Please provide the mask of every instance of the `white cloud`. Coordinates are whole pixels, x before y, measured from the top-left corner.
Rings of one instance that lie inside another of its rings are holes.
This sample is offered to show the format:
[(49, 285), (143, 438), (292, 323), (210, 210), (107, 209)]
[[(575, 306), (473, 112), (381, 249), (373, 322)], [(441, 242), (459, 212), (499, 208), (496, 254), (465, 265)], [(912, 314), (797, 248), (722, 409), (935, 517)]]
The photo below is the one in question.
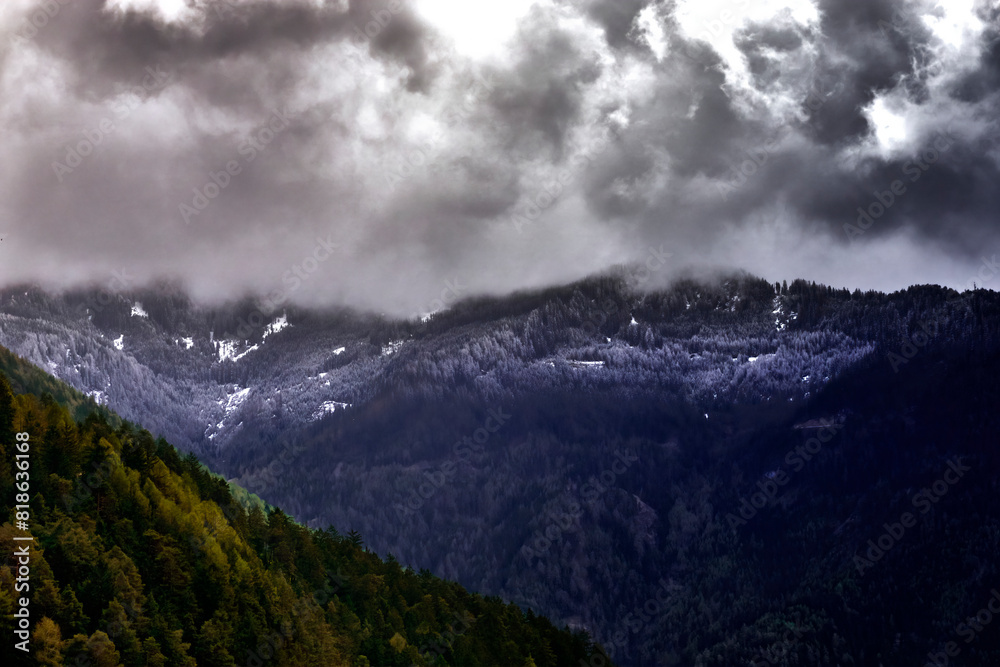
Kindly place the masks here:
[(751, 23), (782, 21), (805, 27), (818, 25), (820, 15), (816, 4), (809, 0), (704, 0), (678, 0), (674, 14), (682, 35), (688, 39), (697, 39), (708, 43), (722, 59), (727, 84), (739, 93), (753, 94), (757, 91), (752, 84), (750, 74), (745, 57), (735, 44), (735, 35)]
[(500, 2), (470, 2), (466, 0), (413, 0), (416, 12), (451, 42), (460, 55), (479, 59), (498, 55), (517, 29), (518, 25), (537, 0), (504, 0)]
[(658, 10), (658, 5), (650, 4), (641, 10), (637, 16), (635, 24), (643, 40), (651, 50), (658, 62), (662, 62), (667, 54), (669, 45), (667, 37), (662, 25)]
[[(136, 11), (150, 13), (158, 16), (169, 23), (177, 23), (191, 20), (197, 17), (198, 12), (193, 5), (185, 0), (108, 0), (106, 6), (107, 10), (121, 13), (129, 11)], [(223, 3), (228, 0), (218, 0)]]

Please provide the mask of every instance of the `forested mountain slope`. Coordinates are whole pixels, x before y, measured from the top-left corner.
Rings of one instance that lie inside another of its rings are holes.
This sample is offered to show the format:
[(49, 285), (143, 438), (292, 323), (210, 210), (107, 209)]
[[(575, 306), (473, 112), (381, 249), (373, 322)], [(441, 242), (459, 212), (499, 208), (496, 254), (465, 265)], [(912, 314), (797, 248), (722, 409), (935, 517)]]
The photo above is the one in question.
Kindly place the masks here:
[(252, 300), (213, 309), (197, 308), (182, 292), (168, 286), (119, 294), (93, 290), (52, 296), (33, 288), (11, 288), (0, 292), (0, 343), (132, 420), (211, 460), (228, 457), (227, 444), (246, 437), (267, 438), (344, 409), (370, 403), (388, 390), (430, 396), (459, 391), (488, 400), (543, 386), (598, 380), (604, 385), (659, 392), (665, 387), (681, 390), (685, 398), (759, 401), (776, 393), (801, 396), (870, 350), (873, 335), (901, 333), (909, 324), (907, 312), (889, 312), (879, 319), (880, 331), (819, 327), (799, 305), (815, 309), (815, 300), (851, 300), (851, 295), (796, 283), (782, 294), (768, 283), (745, 275), (716, 284), (680, 283), (670, 290), (650, 294), (635, 290), (623, 276), (608, 276), (537, 293), (465, 301), (424, 321), (397, 321), (346, 311), (263, 310)]
[[(590, 631), (621, 664), (747, 664), (782, 641), (783, 627), (807, 628), (774, 664), (913, 664), (949, 638), (942, 628), (982, 591), (996, 510), (991, 498), (1000, 319), (999, 295), (926, 286), (891, 294), (850, 292), (799, 281), (785, 287), (743, 275), (712, 282), (680, 281), (664, 291), (641, 291), (626, 272), (535, 293), (467, 300), (424, 321), (395, 322), (349, 312), (282, 311), (262, 316), (252, 302), (207, 311), (166, 288), (117, 296), (82, 293), (53, 297), (32, 289), (7, 290), (0, 300), (0, 341), (120, 410), (178, 438), (221, 472), (310, 525), (359, 530), (373, 549)], [(961, 487), (982, 500), (973, 517), (931, 511), (898, 554), (914, 549), (912, 562), (978, 563), (935, 582), (933, 602), (921, 597), (911, 571), (883, 567), (853, 576), (853, 557), (922, 486), (945, 472), (947, 459), (973, 452), (983, 458)], [(784, 472), (790, 478), (750, 521), (743, 502)], [(796, 453), (822, 431), (819, 454)], [(884, 617), (892, 627), (874, 629), (869, 619)], [(954, 544), (970, 545), (952, 560)]]
[[(30, 589), (14, 590), (17, 564), (9, 550), (0, 564), (0, 603), (4, 664), (20, 664), (25, 657), (13, 647), (15, 599), (30, 595), (33, 624), (28, 665), (224, 666), (243, 665), (576, 665), (581, 661), (608, 661), (585, 636), (555, 629), (547, 620), (503, 602), (470, 593), (423, 570), (418, 573), (364, 550), (359, 534), (306, 529), (278, 509), (266, 515), (255, 505), (249, 512), (235, 500), (227, 482), (205, 470), (192, 455), (182, 458), (171, 445), (126, 422), (114, 429), (98, 410), (79, 423), (49, 395), (13, 394), (6, 376), (0, 373), (0, 496), (4, 513), (0, 536), (6, 546), (25, 532), (13, 526), (15, 433), (28, 433), (30, 446), (30, 529), (36, 540), (31, 551)], [(14, 379), (21, 386), (39, 381), (33, 371)]]

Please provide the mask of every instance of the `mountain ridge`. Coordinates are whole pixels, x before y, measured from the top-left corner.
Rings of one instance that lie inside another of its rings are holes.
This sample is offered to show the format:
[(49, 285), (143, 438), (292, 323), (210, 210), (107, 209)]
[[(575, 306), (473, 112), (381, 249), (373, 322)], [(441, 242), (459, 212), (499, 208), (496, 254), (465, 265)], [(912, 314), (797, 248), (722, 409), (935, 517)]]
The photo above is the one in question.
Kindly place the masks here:
[[(148, 318), (131, 314), (137, 300), (123, 300), (88, 322), (79, 307), (87, 300), (19, 304), (11, 290), (0, 294), (0, 343), (14, 342), (18, 352), (71, 373), (80, 358), (96, 359), (95, 376), (112, 369), (130, 391), (109, 394), (160, 421), (188, 426), (188, 444), (214, 468), (314, 527), (331, 524), (361, 531), (377, 550), (587, 630), (604, 642), (620, 664), (692, 664), (702, 650), (726, 654), (723, 639), (702, 638), (697, 650), (677, 644), (679, 634), (694, 630), (677, 615), (698, 596), (696, 563), (712, 572), (726, 548), (758, 559), (771, 556), (722, 535), (730, 514), (766, 472), (777, 470), (785, 453), (809, 440), (796, 424), (843, 414), (848, 425), (826, 450), (898, 447), (899, 434), (883, 433), (887, 444), (870, 442), (874, 427), (857, 423), (863, 387), (851, 395), (843, 389), (854, 375), (903, 397), (903, 379), (923, 386), (922, 373), (992, 355), (1000, 340), (997, 293), (919, 286), (891, 294), (851, 292), (800, 281), (778, 286), (748, 275), (706, 284), (684, 280), (665, 290), (633, 293), (621, 277), (605, 276), (507, 299), (471, 298), (425, 321), (400, 322), (346, 313), (282, 312), (289, 326), (221, 352), (213, 332), (230, 330), (255, 307), (207, 314), (191, 349), (181, 339), (193, 315), (137, 292)], [(841, 507), (831, 488), (808, 476), (809, 467), (779, 506), (802, 507), (804, 495), (793, 488), (816, 484), (829, 507)], [(649, 601), (662, 612), (625, 628), (621, 620)], [(616, 450), (640, 457), (622, 475), (613, 472)], [(510, 416), (496, 432), (484, 432), (491, 409)], [(655, 600), (664, 580), (674, 595), (670, 612)], [(806, 503), (835, 529), (852, 515), (829, 517)], [(524, 559), (524, 547), (537, 552), (546, 539), (543, 558)], [(156, 329), (158, 319), (172, 316), (174, 328)], [(900, 424), (920, 418), (909, 406)], [(725, 595), (711, 578), (702, 587)], [(135, 400), (151, 390), (150, 408)], [(122, 351), (112, 345), (124, 333)]]

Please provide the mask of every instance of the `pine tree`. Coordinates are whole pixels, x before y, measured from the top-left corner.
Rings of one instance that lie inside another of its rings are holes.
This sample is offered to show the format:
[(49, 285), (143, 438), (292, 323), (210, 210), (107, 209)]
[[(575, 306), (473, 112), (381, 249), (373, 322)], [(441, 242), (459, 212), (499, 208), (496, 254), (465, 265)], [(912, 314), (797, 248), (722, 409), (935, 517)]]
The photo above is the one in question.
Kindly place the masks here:
[(353, 529), (348, 532), (347, 538), (348, 542), (355, 547), (362, 548), (363, 542), (361, 535), (358, 531)]

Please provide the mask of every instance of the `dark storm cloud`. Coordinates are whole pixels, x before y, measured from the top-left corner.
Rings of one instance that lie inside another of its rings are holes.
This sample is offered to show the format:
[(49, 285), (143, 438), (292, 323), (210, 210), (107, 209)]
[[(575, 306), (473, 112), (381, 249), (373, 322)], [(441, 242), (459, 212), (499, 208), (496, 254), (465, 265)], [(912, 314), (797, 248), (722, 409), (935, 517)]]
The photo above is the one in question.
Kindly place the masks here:
[[(428, 83), (427, 58), (423, 45), (427, 32), (404, 3), (400, 2), (401, 12), (389, 12), (388, 3), (375, 0), (351, 0), (345, 12), (338, 3), (326, 2), (319, 5), (301, 0), (277, 3), (266, 0), (239, 2), (223, 0), (207, 4), (196, 24), (170, 23), (155, 15), (140, 11), (108, 12), (105, 0), (80, 0), (66, 6), (39, 35), (36, 41), (61, 59), (77, 66), (78, 93), (85, 96), (112, 94), (120, 82), (140, 79), (146, 67), (157, 65), (172, 69), (200, 91), (212, 104), (243, 106), (252, 104), (262, 89), (278, 95), (301, 83), (295, 71), (297, 58), (308, 54), (312, 47), (334, 40), (351, 40), (366, 47), (377, 57), (398, 59), (410, 69), (410, 78), (419, 89)], [(372, 38), (362, 34), (366, 25), (375, 19), (373, 12), (392, 17)], [(212, 74), (201, 71), (206, 63), (234, 62), (233, 69)], [(254, 68), (240, 68), (238, 63), (244, 56), (253, 61)]]
[[(872, 204), (892, 201), (885, 213), (873, 218), (873, 227), (861, 231), (876, 237), (904, 229), (916, 230), (937, 244), (974, 252), (983, 240), (978, 230), (988, 230), (1000, 200), (988, 184), (1000, 177), (996, 160), (987, 156), (997, 151), (997, 129), (970, 142), (963, 119), (951, 114), (962, 111), (956, 108), (937, 114), (935, 129), (916, 139), (911, 150), (893, 158), (867, 157), (850, 169), (830, 169), (827, 161), (833, 156), (813, 151), (775, 152), (760, 170), (753, 188), (734, 201), (734, 206), (746, 208), (757, 192), (784, 193), (801, 219), (825, 223), (832, 232), (864, 218), (857, 209), (868, 211)], [(813, 73), (815, 90), (834, 92), (799, 125), (820, 146), (852, 146), (872, 129), (863, 109), (879, 94), (895, 89), (902, 98), (916, 105), (927, 102), (926, 81), (936, 71), (929, 32), (913, 12), (918, 3), (821, 3), (824, 53)], [(997, 87), (991, 79), (989, 41), (996, 38), (986, 33), (980, 68), (965, 78), (964, 87), (981, 91), (966, 100), (980, 103), (987, 95), (996, 100)], [(764, 41), (748, 40), (746, 50), (754, 53)], [(891, 195), (891, 186), (895, 183), (904, 194)]]
[(818, 5), (823, 17), (819, 28), (824, 36), (824, 52), (817, 64), (815, 75), (818, 89), (826, 90), (837, 89), (837, 97), (814, 115), (812, 136), (821, 142), (835, 145), (858, 140), (869, 128), (862, 112), (863, 107), (871, 102), (877, 93), (891, 89), (903, 79), (917, 91), (922, 81), (915, 68), (926, 68), (930, 61), (928, 46), (929, 34), (914, 11), (924, 3), (907, 3), (891, 0), (860, 1), (824, 0)]
[(590, 0), (584, 3), (585, 12), (599, 24), (604, 31), (607, 42), (614, 48), (631, 48), (634, 44), (629, 38), (636, 17), (640, 11), (648, 4), (648, 0), (622, 0), (618, 2), (608, 2), (604, 0)]
[[(889, 158), (869, 153), (851, 158), (852, 165), (837, 165), (847, 151), (861, 152), (873, 129), (867, 109), (878, 96), (888, 94), (916, 106), (928, 103), (927, 81), (937, 74), (930, 32), (916, 13), (917, 3), (822, 2), (819, 6), (822, 18), (816, 30), (796, 30), (756, 24), (736, 33), (734, 43), (744, 54), (754, 90), (766, 97), (775, 88), (797, 86), (803, 102), (800, 116), (771, 127), (739, 112), (732, 87), (720, 95), (718, 86), (703, 92), (695, 111), (680, 120), (678, 111), (687, 97), (658, 98), (643, 117), (641, 146), (658, 146), (673, 162), (670, 175), (679, 187), (666, 189), (645, 214), (651, 239), (665, 227), (691, 229), (689, 237), (726, 221), (738, 221), (757, 211), (775, 215), (778, 207), (798, 221), (796, 226), (845, 239), (857, 238), (847, 228), (875, 203), (891, 202), (884, 213), (875, 205), (872, 225), (861, 230), (869, 240), (904, 230), (919, 232), (919, 237), (939, 245), (944, 253), (974, 254), (986, 238), (996, 241), (991, 222), (1000, 202), (989, 184), (999, 177), (996, 158), (997, 128), (981, 107), (936, 109), (927, 122), (932, 128), (913, 139), (912, 146)], [(996, 100), (996, 84), (989, 66), (995, 53), (995, 31), (984, 35), (981, 67), (961, 81), (968, 101)], [(699, 175), (716, 177), (728, 171), (730, 176), (719, 200), (692, 204), (682, 187)], [(783, 69), (787, 55), (808, 46), (817, 47), (817, 56), (805, 76)], [(993, 126), (973, 139), (969, 120), (977, 116)], [(720, 75), (712, 68), (695, 81), (702, 83)], [(774, 140), (791, 138), (800, 135), (793, 145)], [(895, 182), (903, 194), (893, 195), (890, 189)]]
[[(0, 255), (0, 279), (70, 284), (127, 268), (142, 279), (180, 277), (198, 296), (216, 298), (274, 289), (303, 258), (336, 240), (339, 249), (289, 296), (298, 302), (337, 302), (410, 315), (456, 278), (473, 291), (501, 292), (575, 278), (668, 245), (683, 262), (746, 268), (780, 278), (807, 277), (860, 287), (901, 287), (900, 280), (963, 283), (983, 248), (1000, 248), (995, 221), (1000, 129), (995, 119), (1000, 83), (1000, 7), (980, 1), (977, 22), (946, 34), (976, 34), (975, 41), (948, 42), (933, 29), (955, 10), (927, 2), (818, 0), (811, 15), (807, 0), (762, 15), (762, 3), (737, 0), (714, 12), (714, 0), (538, 1), (489, 57), (467, 53), (453, 26), (435, 24), (417, 3), (232, 1), (190, 4), (180, 17), (168, 17), (135, 0), (126, 11), (92, 0), (67, 3), (28, 39), (14, 40), (0, 54), (0, 117), (8, 134), (0, 177), (0, 226), (8, 234), (0, 251), (33, 257), (30, 266)], [(10, 5), (0, 17), (11, 30), (41, 5)], [(884, 209), (859, 235), (849, 232), (861, 212), (877, 212)]]
[(539, 139), (552, 148), (557, 158), (563, 154), (565, 134), (580, 122), (580, 110), (590, 86), (599, 77), (601, 66), (592, 55), (584, 53), (574, 41), (572, 34), (553, 30), (543, 22), (531, 23), (521, 36), (522, 47), (516, 55), (517, 61), (500, 79), (498, 87), (489, 101), (502, 123), (508, 128), (511, 147), (518, 151), (537, 152)]

